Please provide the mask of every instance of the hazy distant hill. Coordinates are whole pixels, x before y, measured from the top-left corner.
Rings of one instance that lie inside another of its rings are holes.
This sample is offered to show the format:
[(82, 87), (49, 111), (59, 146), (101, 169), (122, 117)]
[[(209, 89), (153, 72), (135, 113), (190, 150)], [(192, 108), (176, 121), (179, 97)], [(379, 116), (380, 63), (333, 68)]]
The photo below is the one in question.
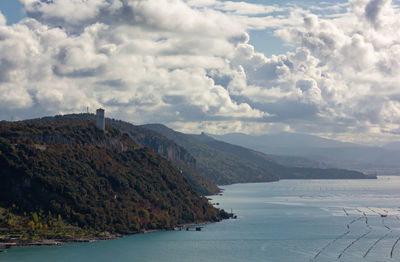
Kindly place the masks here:
[(268, 154), (269, 157), (277, 162), (282, 165), (291, 167), (295, 167), (316, 168), (320, 168), (324, 169), (331, 168), (335, 168), (335, 166), (327, 164), (326, 162), (315, 160), (303, 157), (295, 156), (278, 155)]
[[(345, 168), (372, 172), (377, 171), (395, 174), (400, 170), (400, 150), (393, 150), (398, 146), (395, 144), (388, 145), (384, 148), (363, 146), (351, 143), (345, 143), (337, 141), (304, 134), (283, 133), (257, 136), (234, 133), (236, 134), (216, 135), (211, 135), (216, 139), (250, 148), (268, 154), (301, 157), (307, 159), (306, 165), (312, 164), (309, 160), (319, 163), (324, 163), (328, 166), (340, 168)], [(282, 158), (282, 163), (286, 163), (286, 159)], [(279, 158), (273, 158), (275, 159), (280, 162)], [(301, 161), (297, 164), (301, 165)]]
[(280, 178), (284, 179), (335, 178), (358, 178), (356, 179), (367, 178), (361, 173), (352, 171), (336, 169), (303, 168), (293, 167), (287, 167), (280, 164), (267, 155), (250, 149), (235, 145), (216, 140), (206, 135), (189, 135), (178, 132), (159, 124), (143, 125), (143, 127), (151, 129), (161, 134), (174, 141), (179, 145), (183, 147), (192, 155), (196, 158), (198, 170), (206, 175), (218, 184), (225, 184), (245, 182), (251, 182), (272, 181)]
[(386, 144), (382, 147), (385, 149), (393, 151), (400, 151), (400, 142), (393, 142), (391, 143)]
[(32, 236), (38, 235), (65, 236), (64, 226), (60, 225), (60, 221), (88, 230), (130, 233), (145, 229), (166, 229), (182, 223), (219, 220), (222, 213), (210, 205), (207, 200), (197, 195), (179, 170), (168, 161), (149, 148), (140, 148), (127, 134), (123, 134), (120, 130), (107, 125), (105, 133), (97, 128), (92, 120), (73, 120), (61, 117), (43, 119), (14, 122), (0, 122), (0, 232), (22, 232), (19, 238), (25, 234)]
[(151, 125), (143, 125), (144, 128), (150, 129), (172, 140), (187, 150), (192, 155), (195, 157), (197, 165), (197, 169), (217, 184), (227, 184), (249, 182), (261, 182), (276, 181), (279, 179), (273, 170), (266, 170), (245, 159), (241, 159), (232, 154), (227, 154), (208, 145), (202, 141), (201, 137), (197, 138), (191, 135), (187, 135), (170, 129), (163, 125), (157, 124), (153, 124)]
[(339, 148), (358, 147), (362, 147), (356, 144), (337, 141), (323, 138), (316, 136), (305, 134), (292, 133), (282, 132), (284, 133), (271, 134), (265, 135), (255, 136), (239, 133), (232, 133), (224, 135), (210, 135), (213, 137), (223, 141), (228, 141), (231, 143), (239, 144), (243, 146), (245, 145), (253, 147), (258, 146), (261, 148), (301, 148), (305, 147), (314, 148)]

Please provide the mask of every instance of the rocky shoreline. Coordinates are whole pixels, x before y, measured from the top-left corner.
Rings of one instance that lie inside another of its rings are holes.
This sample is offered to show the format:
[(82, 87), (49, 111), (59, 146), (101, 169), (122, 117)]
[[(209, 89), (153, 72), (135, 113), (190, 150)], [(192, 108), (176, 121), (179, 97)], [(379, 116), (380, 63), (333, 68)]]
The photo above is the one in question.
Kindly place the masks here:
[(26, 240), (14, 239), (0, 240), (0, 249), (6, 249), (16, 247), (20, 247), (43, 246), (59, 246), (65, 243), (74, 243), (92, 242), (106, 240), (114, 240), (118, 238), (122, 237), (122, 235), (116, 234), (111, 235), (111, 233), (109, 236), (103, 237), (94, 237), (72, 238), (50, 239), (46, 239), (32, 240), (30, 239)]
[(126, 235), (118, 234), (112, 234), (108, 233), (106, 236), (96, 237), (88, 237), (70, 238), (48, 239), (42, 239), (34, 240), (30, 239), (26, 240), (16, 239), (0, 239), (0, 253), (5, 251), (7, 249), (17, 247), (22, 247), (45, 246), (58, 246), (62, 245), (66, 243), (77, 243), (92, 242), (110, 240), (114, 240), (126, 236), (136, 234), (142, 234), (158, 232), (170, 230), (182, 231), (186, 228), (202, 227), (208, 224), (214, 223), (216, 222), (204, 222), (202, 223), (187, 223), (179, 225), (171, 229), (144, 230), (136, 233)]

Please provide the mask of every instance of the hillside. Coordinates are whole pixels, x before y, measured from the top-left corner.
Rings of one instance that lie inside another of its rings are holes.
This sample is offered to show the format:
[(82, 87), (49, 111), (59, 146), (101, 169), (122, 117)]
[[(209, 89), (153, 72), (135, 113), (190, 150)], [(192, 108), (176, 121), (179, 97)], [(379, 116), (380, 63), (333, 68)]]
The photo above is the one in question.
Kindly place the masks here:
[(178, 169), (152, 149), (139, 147), (128, 135), (107, 125), (105, 133), (98, 129), (92, 121), (64, 119), (60, 117), (55, 119), (48, 119), (14, 122), (0, 122), (0, 206), (0, 235), (9, 232), (18, 237), (46, 237), (65, 236), (79, 232), (83, 234), (105, 232), (132, 233), (147, 229), (167, 229), (183, 223), (220, 220), (226, 213), (213, 208), (207, 200), (197, 195)]
[(208, 177), (213, 181), (218, 184), (246, 183), (247, 182), (263, 182), (276, 181), (280, 179), (275, 174), (274, 170), (267, 170), (263, 169), (251, 162), (239, 158), (232, 154), (228, 154), (220, 150), (211, 147), (194, 136), (177, 132), (162, 125), (156, 124), (144, 125), (143, 127), (150, 129), (161, 134), (174, 141), (185, 149), (196, 158), (197, 165), (197, 169)]
[(365, 175), (359, 172), (340, 169), (332, 169), (293, 167), (284, 166), (278, 163), (267, 155), (250, 149), (216, 140), (206, 135), (189, 135), (178, 132), (159, 124), (143, 125), (143, 127), (151, 129), (161, 134), (174, 141), (179, 145), (183, 147), (196, 158), (198, 170), (206, 175), (218, 184), (226, 184), (246, 182), (263, 182), (274, 181), (280, 179), (313, 179), (317, 178), (322, 179), (360, 179), (367, 178)]
[(197, 170), (197, 161), (186, 149), (169, 139), (152, 130), (139, 126), (135, 126), (129, 123), (112, 119), (106, 119), (107, 124), (117, 128), (124, 132), (128, 133), (135, 142), (142, 146), (150, 147), (158, 153), (172, 162), (180, 169), (182, 173), (197, 192), (203, 195), (211, 195), (219, 192), (219, 189), (215, 183)]
[[(182, 173), (196, 191), (198, 193), (202, 195), (210, 195), (218, 193), (219, 189), (215, 183), (199, 172), (196, 168), (196, 159), (184, 148), (180, 146), (173, 141), (153, 131), (124, 121), (106, 118), (106, 124), (119, 129), (121, 132), (126, 133), (136, 142), (139, 147), (150, 147), (158, 153), (172, 162)], [(64, 119), (69, 120), (76, 120), (95, 121), (95, 115), (91, 114), (68, 114), (68, 115), (49, 117), (45, 117), (40, 120), (45, 121), (52, 121)]]

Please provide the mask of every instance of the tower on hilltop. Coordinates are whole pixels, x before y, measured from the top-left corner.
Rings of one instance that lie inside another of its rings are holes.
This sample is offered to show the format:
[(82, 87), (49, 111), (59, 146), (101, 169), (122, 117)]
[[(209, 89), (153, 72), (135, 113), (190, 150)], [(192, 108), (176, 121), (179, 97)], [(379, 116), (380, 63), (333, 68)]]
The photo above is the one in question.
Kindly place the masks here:
[(103, 130), (104, 132), (105, 128), (105, 113), (104, 109), (100, 108), (96, 110), (96, 123), (97, 127)]

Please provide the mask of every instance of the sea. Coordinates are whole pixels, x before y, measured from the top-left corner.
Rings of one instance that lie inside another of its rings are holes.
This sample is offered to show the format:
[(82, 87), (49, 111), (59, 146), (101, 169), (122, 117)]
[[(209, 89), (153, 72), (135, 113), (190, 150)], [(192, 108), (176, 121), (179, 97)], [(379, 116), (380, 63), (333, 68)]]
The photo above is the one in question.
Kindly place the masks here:
[(210, 262), (239, 262), (250, 261), (259, 262), (346, 261), (374, 261), (379, 262), (400, 260), (400, 177), (379, 177), (375, 180), (282, 180), (278, 182), (264, 183), (239, 184), (224, 186), (222, 195), (212, 196), (210, 201), (218, 207), (234, 213), (238, 218), (206, 225), (199, 231), (168, 231), (134, 235), (114, 240), (89, 243), (74, 243), (48, 247), (29, 247), (11, 248), (5, 253), (0, 253), (0, 261), (11, 262), (80, 262), (95, 261), (114, 262), (131, 261), (195, 262), (199, 261)]

